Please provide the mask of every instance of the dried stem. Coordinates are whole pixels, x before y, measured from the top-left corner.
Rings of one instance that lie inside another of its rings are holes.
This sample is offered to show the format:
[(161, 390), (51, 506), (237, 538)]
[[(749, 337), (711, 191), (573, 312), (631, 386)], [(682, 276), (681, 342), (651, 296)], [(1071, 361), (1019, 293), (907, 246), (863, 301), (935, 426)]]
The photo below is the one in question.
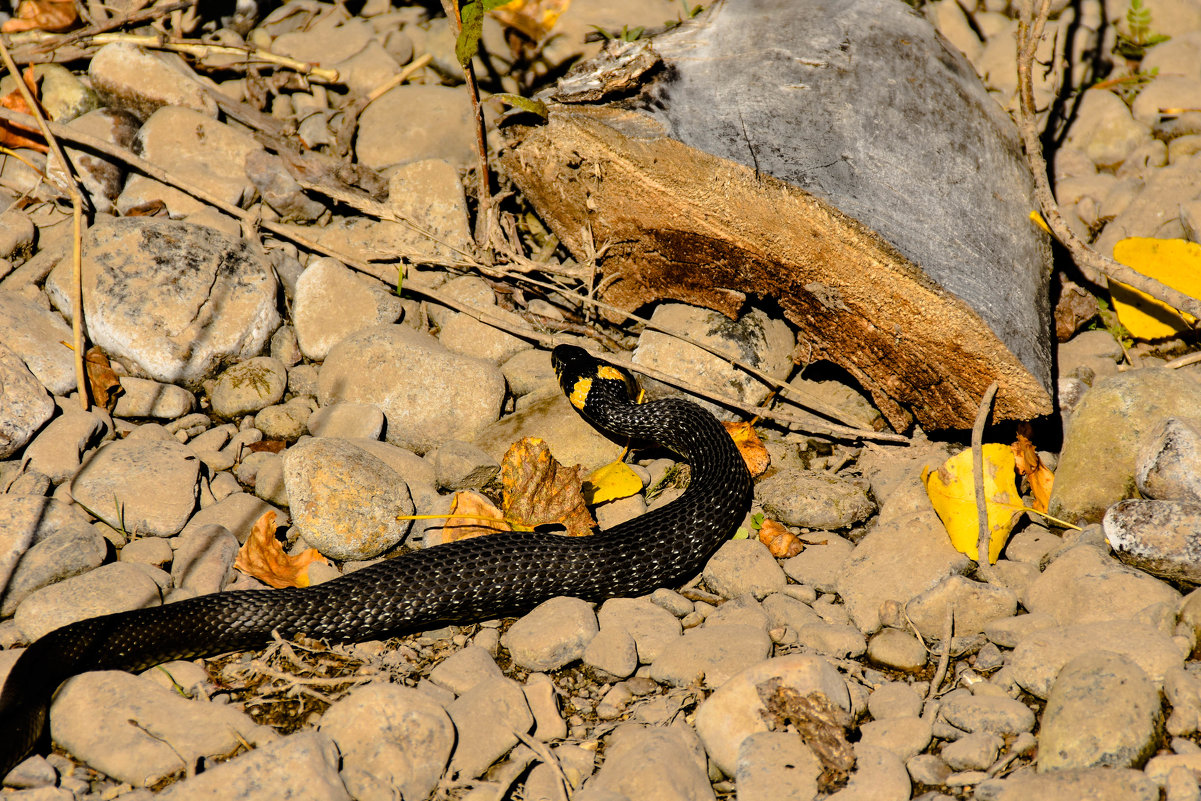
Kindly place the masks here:
[(1063, 217), (1052, 191), (1037, 125), (1032, 76), (1036, 53), (1050, 13), (1051, 0), (1023, 0), (1021, 5), (1017, 39), (1017, 68), (1019, 97), (1017, 122), (1035, 184), (1035, 196), (1042, 210), (1043, 216), (1056, 239), (1068, 250), (1077, 266), (1086, 278), (1095, 284), (1105, 286), (1107, 279), (1117, 280), (1201, 320), (1201, 301), (1165, 285), (1097, 252), (1072, 231)]
[(982, 450), (983, 434), (999, 384), (994, 380), (984, 392), (973, 427), (971, 443), (973, 478), (978, 526), (977, 553), (978, 571), (989, 584), (998, 584), (990, 559), (991, 532), (988, 521), (986, 498), (984, 483), (984, 466)]

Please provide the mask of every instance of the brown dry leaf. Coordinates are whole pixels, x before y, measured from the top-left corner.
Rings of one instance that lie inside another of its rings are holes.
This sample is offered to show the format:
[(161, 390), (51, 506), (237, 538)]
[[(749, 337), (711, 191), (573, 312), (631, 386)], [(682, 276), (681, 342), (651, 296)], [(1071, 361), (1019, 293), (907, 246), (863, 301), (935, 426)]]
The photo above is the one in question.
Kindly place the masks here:
[(255, 453), (259, 452), (280, 453), (284, 450), (287, 443), (281, 440), (269, 439), (251, 443), (247, 447), (250, 452)]
[(93, 401), (111, 412), (115, 408), (117, 397), (124, 392), (117, 375), (111, 368), (109, 360), (99, 347), (93, 346), (86, 351), (85, 358), (85, 368)]
[(787, 558), (795, 556), (804, 549), (804, 543), (794, 534), (777, 521), (764, 519), (761, 524), (759, 531), (759, 541), (767, 545), (772, 556), (778, 558)]
[(453, 497), (448, 517), (443, 526), (444, 535), (443, 542), (447, 543), (479, 536), (512, 530), (512, 526), (504, 519), (504, 513), (487, 498), (473, 491), (458, 491)]
[(851, 722), (850, 714), (832, 703), (820, 690), (803, 696), (794, 688), (782, 685), (779, 679), (772, 679), (756, 686), (759, 697), (766, 709), (761, 713), (770, 730), (782, 730), (791, 725), (822, 764), (823, 770), (819, 783), (820, 790), (828, 790), (845, 782), (855, 763), (854, 752), (844, 733)]
[[(0, 145), (15, 148), (29, 148), (45, 153), (48, 149), (36, 127), (6, 122), (0, 122)], [(11, 92), (0, 97), (0, 106), (21, 113), (29, 115), (33, 113), (17, 87)], [(36, 80), (32, 67), (28, 67), (23, 74), (24, 81), (36, 102), (38, 96)]]
[(68, 30), (76, 25), (79, 20), (74, 0), (22, 0), (18, 7), (15, 17), (4, 23), (0, 30), (4, 33), (12, 33), (36, 29), (48, 32), (60, 32)]
[(1011, 445), (1015, 458), (1015, 466), (1019, 474), (1026, 477), (1029, 482), (1034, 498), (1033, 508), (1040, 512), (1047, 512), (1054, 481), (1054, 474), (1041, 461), (1034, 446), (1025, 430), (1028, 426), (1021, 426), (1018, 431), (1015, 442)]
[(533, 528), (548, 524), (561, 524), (569, 536), (579, 536), (591, 534), (594, 524), (581, 492), (582, 479), (580, 466), (566, 467), (554, 459), (544, 441), (540, 438), (526, 437), (511, 446), (503, 458), (500, 473), (503, 490), (502, 504), (505, 519), (523, 527)]
[(239, 550), (234, 566), (243, 572), (275, 588), (310, 586), (308, 568), (313, 562), (329, 563), (316, 549), (311, 548), (294, 557), (285, 553), (281, 543), (276, 539), (275, 511), (266, 513), (256, 521), (246, 542)]
[(756, 477), (764, 473), (770, 464), (770, 457), (766, 448), (750, 423), (742, 422), (722, 422), (726, 429), (736, 444), (752, 476)]

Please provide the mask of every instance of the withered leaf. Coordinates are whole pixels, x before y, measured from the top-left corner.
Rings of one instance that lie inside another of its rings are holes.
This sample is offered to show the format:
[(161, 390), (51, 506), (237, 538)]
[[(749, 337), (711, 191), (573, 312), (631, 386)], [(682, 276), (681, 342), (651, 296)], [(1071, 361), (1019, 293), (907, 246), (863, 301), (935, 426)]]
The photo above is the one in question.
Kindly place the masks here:
[(310, 586), (308, 568), (313, 562), (329, 563), (316, 549), (310, 548), (295, 556), (290, 556), (284, 552), (282, 545), (276, 538), (275, 512), (267, 512), (255, 523), (245, 544), (240, 548), (234, 564), (235, 568), (275, 588)]
[(804, 548), (804, 543), (794, 534), (777, 521), (764, 519), (761, 524), (759, 531), (759, 541), (767, 545), (772, 556), (778, 558), (787, 558), (798, 555)]
[[(45, 153), (48, 149), (35, 125), (31, 122), (29, 126), (3, 121), (0, 125), (0, 145), (15, 148), (28, 148)], [(18, 112), (29, 115), (33, 113), (17, 87), (11, 92), (0, 97), (0, 106)], [(27, 67), (22, 76), (31, 94), (36, 101), (38, 96), (36, 80), (32, 67)]]
[(17, 9), (15, 17), (6, 21), (0, 29), (4, 33), (12, 33), (30, 30), (40, 30), (48, 32), (60, 32), (68, 30), (76, 25), (79, 20), (74, 0), (22, 0)]
[(762, 714), (769, 728), (775, 730), (790, 726), (795, 729), (823, 767), (823, 772), (818, 785), (823, 790), (828, 790), (845, 782), (855, 763), (854, 751), (846, 738), (845, 730), (851, 723), (850, 714), (834, 704), (819, 690), (803, 696), (794, 688), (782, 685), (779, 679), (771, 679), (755, 687), (765, 708)]
[(269, 439), (250, 443), (247, 447), (250, 452), (256, 452), (281, 453), (284, 449), (287, 443), (281, 440)]
[(1027, 478), (1034, 496), (1033, 508), (1040, 512), (1047, 512), (1054, 481), (1054, 474), (1041, 461), (1033, 444), (1028, 435), (1029, 425), (1019, 426), (1015, 442), (1011, 445), (1015, 458), (1015, 467), (1019, 474)]
[(737, 446), (752, 476), (756, 477), (765, 472), (770, 464), (770, 457), (766, 448), (750, 423), (744, 422), (723, 422), (724, 426)]
[(502, 504), (506, 519), (530, 528), (548, 524), (561, 524), (572, 537), (592, 533), (593, 523), (580, 489), (582, 481), (580, 466), (566, 467), (555, 460), (545, 442), (540, 438), (526, 437), (511, 446), (502, 460), (500, 475), (503, 491)]
[(85, 358), (85, 368), (93, 401), (111, 412), (115, 407), (117, 399), (124, 391), (115, 372), (111, 369), (111, 365), (107, 357), (99, 347), (93, 346), (86, 351)]
[(504, 513), (486, 497), (471, 491), (458, 491), (453, 497), (448, 517), (443, 526), (444, 535), (442, 542), (451, 542), (499, 532), (511, 531), (512, 527), (504, 518)]

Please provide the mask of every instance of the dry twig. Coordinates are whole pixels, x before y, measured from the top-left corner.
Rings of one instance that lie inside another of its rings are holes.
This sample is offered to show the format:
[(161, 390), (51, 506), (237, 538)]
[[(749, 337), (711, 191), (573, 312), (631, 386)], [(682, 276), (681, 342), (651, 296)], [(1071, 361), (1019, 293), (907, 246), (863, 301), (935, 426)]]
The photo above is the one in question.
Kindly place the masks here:
[(1201, 320), (1201, 301), (1165, 285), (1097, 252), (1071, 230), (1064, 219), (1051, 189), (1036, 120), (1037, 111), (1034, 98), (1032, 77), (1035, 55), (1050, 13), (1051, 0), (1022, 0), (1017, 37), (1017, 66), (1019, 97), (1017, 122), (1035, 184), (1035, 194), (1044, 218), (1056, 239), (1070, 252), (1076, 265), (1087, 279), (1097, 285), (1105, 286), (1107, 279), (1118, 280)]
[(972, 431), (971, 447), (972, 453), (973, 478), (978, 526), (977, 555), (978, 570), (990, 585), (998, 583), (990, 561), (990, 543), (991, 535), (987, 513), (986, 495), (983, 476), (984, 466), (982, 451), (983, 432), (987, 422), (999, 384), (994, 380), (985, 391), (981, 401)]

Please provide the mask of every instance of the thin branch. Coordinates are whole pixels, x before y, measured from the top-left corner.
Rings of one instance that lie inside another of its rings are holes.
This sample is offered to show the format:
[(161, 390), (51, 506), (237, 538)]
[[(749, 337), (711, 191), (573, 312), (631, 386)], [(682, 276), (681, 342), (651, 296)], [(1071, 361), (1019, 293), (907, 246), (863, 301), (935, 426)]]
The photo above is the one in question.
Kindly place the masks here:
[(1038, 11), (1034, 11), (1035, 0), (1022, 0), (1017, 36), (1018, 114), (1018, 127), (1024, 143), (1026, 155), (1035, 183), (1035, 196), (1042, 210), (1042, 215), (1057, 240), (1068, 250), (1077, 266), (1088, 280), (1097, 285), (1106, 285), (1106, 279), (1117, 280), (1201, 320), (1201, 300), (1167, 286), (1099, 253), (1073, 232), (1062, 215), (1051, 188), (1036, 121), (1037, 112), (1033, 90), (1033, 64), (1050, 12), (1051, 0), (1038, 0)]
[[(2, 38), (0, 36), (0, 53), (7, 68), (13, 77), (22, 97), (29, 108), (53, 156), (62, 166), (64, 178), (60, 188), (67, 193), (71, 200), (73, 212), (73, 279), (71, 300), (73, 311), (72, 329), (75, 373), (79, 402), (85, 413), (90, 408), (84, 356), (82, 325), (83, 312), (82, 291), (82, 197), (71, 163), (67, 160), (42, 111), (41, 105), (33, 96)], [(52, 162), (48, 160), (46, 174), (48, 178)]]
[(984, 484), (984, 466), (982, 450), (982, 442), (984, 429), (991, 411), (993, 401), (998, 389), (998, 383), (994, 380), (984, 392), (973, 427), (971, 444), (973, 473), (978, 530), (977, 544), (978, 548), (977, 560), (978, 570), (990, 585), (998, 582), (991, 564), (990, 556), (991, 534), (987, 513), (986, 494)]

